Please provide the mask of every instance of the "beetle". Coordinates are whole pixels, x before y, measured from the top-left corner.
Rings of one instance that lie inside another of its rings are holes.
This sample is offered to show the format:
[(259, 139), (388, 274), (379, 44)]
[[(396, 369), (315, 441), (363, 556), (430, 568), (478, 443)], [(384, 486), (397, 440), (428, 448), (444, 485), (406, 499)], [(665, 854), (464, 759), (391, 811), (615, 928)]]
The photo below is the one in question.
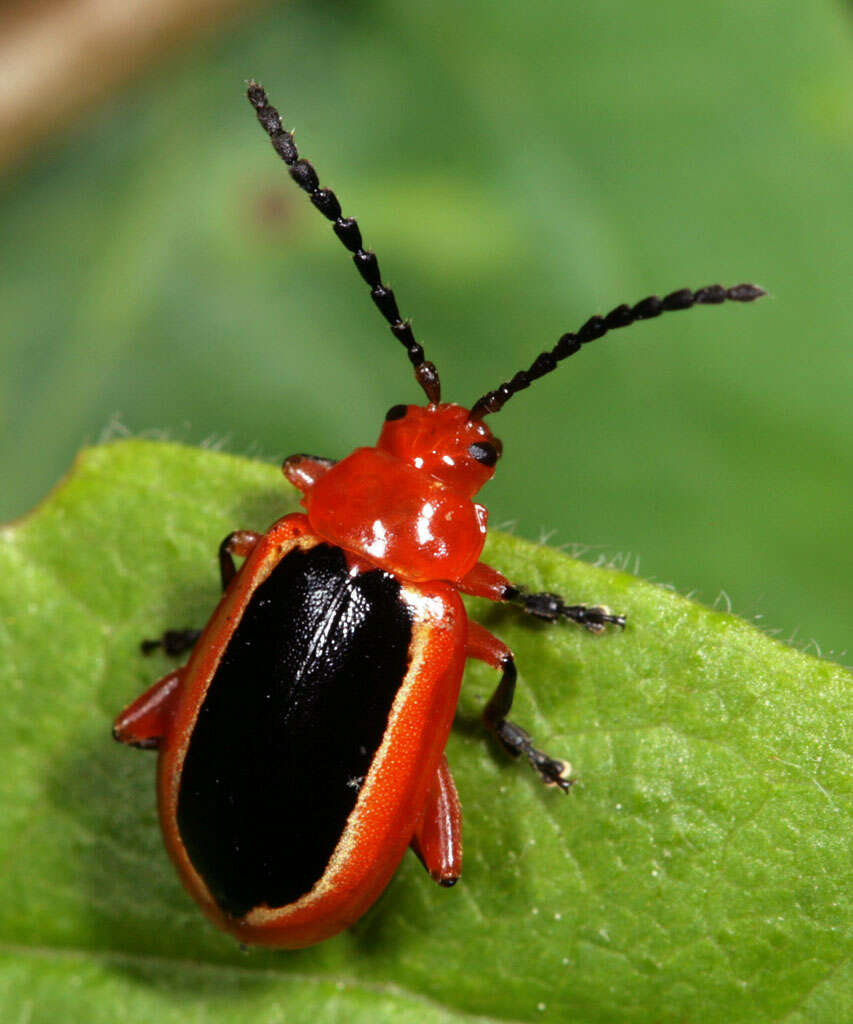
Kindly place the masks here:
[(187, 889), (212, 921), (244, 942), (295, 949), (324, 940), (354, 923), (378, 899), (410, 845), (438, 884), (451, 887), (461, 875), (461, 808), (444, 752), (467, 658), (481, 660), (501, 674), (482, 715), (486, 726), (510, 755), (527, 759), (546, 785), (569, 791), (569, 762), (540, 750), (527, 732), (508, 718), (517, 681), (512, 650), (465, 614), (460, 593), (506, 603), (547, 622), (573, 622), (596, 634), (626, 621), (603, 605), (568, 604), (559, 594), (530, 592), (481, 561), (488, 511), (473, 498), (493, 475), (503, 447), (484, 420), (587, 343), (635, 322), (697, 305), (753, 301), (766, 293), (756, 285), (684, 289), (593, 317), (509, 380), (466, 407), (441, 401), (439, 377), (381, 278), (376, 255), (363, 247), (360, 229), (298, 151), (262, 87), (250, 80), (247, 95), (276, 152), (351, 255), (379, 310), (406, 351), (427, 404), (392, 406), (375, 446), (358, 448), (339, 462), (300, 453), (284, 460), (283, 474), (302, 494), (303, 513), (287, 514), (262, 535), (245, 529), (230, 533), (219, 547), (222, 598), (204, 630), (172, 630), (142, 646), (177, 655), (193, 649), (186, 665), (164, 676), (118, 716), (112, 732), (122, 744), (159, 750), (157, 796), (165, 845)]

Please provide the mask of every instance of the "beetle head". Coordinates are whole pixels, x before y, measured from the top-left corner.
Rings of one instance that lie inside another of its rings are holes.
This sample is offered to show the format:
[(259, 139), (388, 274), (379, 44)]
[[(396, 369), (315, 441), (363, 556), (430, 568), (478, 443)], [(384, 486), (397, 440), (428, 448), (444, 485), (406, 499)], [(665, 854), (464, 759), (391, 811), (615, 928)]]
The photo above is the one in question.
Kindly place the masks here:
[(377, 446), (388, 453), (437, 478), (458, 492), (472, 498), (494, 474), (495, 465), (502, 452), (502, 444), (480, 419), (472, 419), (470, 411), (456, 404), (442, 403), (425, 406), (409, 405), (395, 405), (387, 413)]

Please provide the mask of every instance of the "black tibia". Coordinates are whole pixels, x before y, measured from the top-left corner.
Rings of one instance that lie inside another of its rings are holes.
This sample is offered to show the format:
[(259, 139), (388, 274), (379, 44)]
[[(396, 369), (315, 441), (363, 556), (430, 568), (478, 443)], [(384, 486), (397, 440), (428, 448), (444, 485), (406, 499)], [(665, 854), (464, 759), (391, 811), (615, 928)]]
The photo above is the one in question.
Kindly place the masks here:
[(259, 122), (268, 135), (276, 152), (289, 168), (291, 177), (309, 196), (312, 203), (332, 224), (335, 234), (347, 250), (352, 253), (354, 264), (370, 290), (372, 300), (389, 325), (392, 333), (403, 345), (414, 368), (416, 378), (430, 401), (437, 404), (440, 400), (440, 383), (435, 366), (426, 360), (421, 345), (415, 340), (410, 323), (401, 317), (393, 290), (382, 282), (377, 258), (374, 252), (364, 249), (360, 229), (354, 218), (343, 217), (339, 201), (331, 189), (320, 187), (318, 175), (313, 167), (307, 160), (300, 158), (292, 133), (283, 128), (278, 111), (269, 104), (265, 91), (257, 82), (249, 80), (247, 95), (257, 114)]
[(570, 766), (566, 761), (551, 757), (534, 746), (530, 736), (525, 730), (505, 718), (511, 708), (514, 697), (517, 673), (513, 657), (509, 655), (503, 659), (501, 680), (483, 712), (483, 720), (507, 752), (516, 757), (524, 755), (539, 773), (546, 785), (555, 785), (568, 792), (573, 780), (569, 779)]
[(147, 655), (160, 648), (170, 657), (176, 657), (181, 655), (192, 648), (202, 631), (194, 629), (166, 630), (159, 639), (144, 639), (140, 645), (142, 653)]
[(606, 606), (567, 605), (559, 595), (547, 592), (528, 593), (521, 588), (511, 587), (504, 592), (503, 599), (518, 605), (527, 613), (549, 622), (556, 622), (562, 619), (573, 621), (583, 626), (589, 631), (595, 633), (602, 633), (608, 623), (624, 629), (626, 622), (626, 615), (612, 613)]

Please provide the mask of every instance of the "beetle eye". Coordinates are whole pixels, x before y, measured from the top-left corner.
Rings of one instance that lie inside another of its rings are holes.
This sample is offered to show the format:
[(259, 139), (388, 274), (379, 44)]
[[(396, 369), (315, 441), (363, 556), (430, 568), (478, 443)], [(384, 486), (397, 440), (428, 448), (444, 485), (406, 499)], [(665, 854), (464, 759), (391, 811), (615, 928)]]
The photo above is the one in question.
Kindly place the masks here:
[(385, 419), (387, 421), (397, 420), (405, 417), (407, 410), (407, 406), (403, 404), (398, 404), (390, 408), (386, 414)]
[(471, 444), (468, 450), (470, 455), (477, 461), (486, 466), (494, 466), (498, 458), (498, 452), (495, 446), (488, 442), (482, 441)]

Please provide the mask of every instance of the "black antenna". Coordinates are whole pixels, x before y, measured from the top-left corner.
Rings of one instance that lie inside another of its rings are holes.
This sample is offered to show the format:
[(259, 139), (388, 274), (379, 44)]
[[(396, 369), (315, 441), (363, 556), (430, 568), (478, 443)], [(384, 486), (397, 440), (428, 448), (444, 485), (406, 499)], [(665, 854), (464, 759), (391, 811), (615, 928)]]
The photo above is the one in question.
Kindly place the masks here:
[(333, 230), (341, 242), (352, 254), (357, 269), (370, 288), (370, 294), (376, 306), (389, 323), (392, 333), (404, 345), (415, 371), (415, 376), (430, 403), (440, 403), (440, 383), (438, 373), (433, 363), (425, 360), (423, 348), (415, 340), (410, 323), (401, 319), (393, 291), (382, 283), (376, 254), (362, 247), (361, 233), (355, 218), (342, 218), (339, 201), (332, 190), (320, 187), (317, 173), (309, 162), (300, 158), (291, 132), (283, 129), (278, 111), (269, 104), (265, 91), (255, 80), (248, 80), (247, 94), (261, 125), (269, 136), (274, 149), (289, 168), (291, 177), (308, 194), (313, 205), (329, 220), (333, 222)]
[(499, 411), (514, 394), (530, 386), (532, 382), (556, 369), (558, 363), (579, 351), (582, 345), (601, 337), (613, 329), (628, 326), (636, 321), (654, 318), (667, 311), (687, 309), (695, 305), (722, 303), (727, 300), (739, 302), (751, 302), (767, 294), (763, 289), (753, 284), (742, 284), (726, 289), (719, 285), (713, 285), (694, 291), (683, 289), (671, 293), (662, 299), (652, 295), (632, 306), (619, 305), (604, 317), (592, 316), (577, 333), (565, 333), (552, 350), (541, 353), (527, 371), (520, 371), (511, 380), (500, 385), (498, 389), (485, 394), (472, 406), (471, 419), (478, 419)]

